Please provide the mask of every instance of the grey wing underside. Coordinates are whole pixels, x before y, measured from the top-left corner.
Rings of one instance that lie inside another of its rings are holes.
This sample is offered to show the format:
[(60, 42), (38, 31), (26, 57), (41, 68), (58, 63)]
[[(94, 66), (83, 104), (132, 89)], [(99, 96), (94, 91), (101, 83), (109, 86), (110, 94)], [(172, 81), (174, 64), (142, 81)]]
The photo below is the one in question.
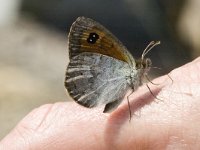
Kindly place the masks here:
[(121, 102), (125, 95), (127, 91), (130, 87), (127, 81), (127, 79), (130, 74), (130, 69), (128, 64), (122, 61), (117, 60), (114, 58), (96, 53), (85, 52), (78, 55), (70, 59), (70, 63), (69, 64), (66, 73), (65, 86), (69, 93), (72, 98), (78, 103), (84, 106), (89, 108), (97, 106), (104, 104), (107, 104), (104, 110), (104, 112), (110, 111), (117, 107)]

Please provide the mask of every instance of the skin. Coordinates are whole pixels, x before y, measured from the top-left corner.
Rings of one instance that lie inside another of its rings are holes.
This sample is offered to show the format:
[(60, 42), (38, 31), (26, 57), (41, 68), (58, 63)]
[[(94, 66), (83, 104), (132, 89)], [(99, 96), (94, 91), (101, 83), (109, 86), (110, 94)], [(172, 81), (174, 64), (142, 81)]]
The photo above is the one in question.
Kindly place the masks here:
[(129, 114), (126, 100), (113, 112), (110, 114), (102, 114), (103, 108), (97, 108), (91, 109), (85, 108), (73, 102), (49, 104), (44, 105), (32, 111), (23, 119), (18, 124), (0, 143), (0, 150), (17, 150), (21, 149), (26, 150), (33, 149), (42, 150), (58, 150), (62, 149), (73, 150), (77, 149), (86, 150), (92, 149), (99, 150), (119, 149), (132, 150), (141, 150), (146, 149), (151, 150), (168, 150), (179, 149), (183, 150), (194, 149), (200, 149), (200, 92), (200, 57), (192, 62), (176, 69), (169, 73), (170, 76), (173, 80), (173, 84), (168, 76), (163, 76), (152, 81), (154, 83), (159, 83), (159, 85), (148, 84), (152, 92), (156, 95), (157, 99), (151, 94), (146, 86), (143, 86), (129, 96), (133, 116), (129, 122)]

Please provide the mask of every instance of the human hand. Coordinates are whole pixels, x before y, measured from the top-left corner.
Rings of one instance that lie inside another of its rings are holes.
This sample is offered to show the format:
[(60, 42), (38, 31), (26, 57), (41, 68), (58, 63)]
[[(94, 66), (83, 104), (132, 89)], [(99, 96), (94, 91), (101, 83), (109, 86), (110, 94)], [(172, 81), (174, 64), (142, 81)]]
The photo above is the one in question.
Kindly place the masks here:
[(155, 83), (163, 83), (158, 86), (149, 84), (151, 90), (158, 98), (153, 97), (145, 85), (140, 88), (129, 97), (131, 105), (131, 110), (134, 114), (129, 123), (129, 115), (126, 100), (113, 112), (110, 114), (102, 114), (103, 108), (97, 108), (91, 109), (85, 108), (73, 102), (49, 104), (44, 105), (34, 110), (23, 119), (0, 143), (0, 149), (3, 150), (27, 150), (31, 149), (44, 150), (74, 150), (78, 149), (87, 150), (101, 150), (120, 149), (131, 150), (150, 149), (155, 150), (168, 149), (166, 150), (175, 149), (200, 149), (199, 127), (200, 123), (200, 57), (192, 62), (172, 71), (169, 76), (173, 79), (173, 84), (167, 76), (163, 76), (152, 81)]

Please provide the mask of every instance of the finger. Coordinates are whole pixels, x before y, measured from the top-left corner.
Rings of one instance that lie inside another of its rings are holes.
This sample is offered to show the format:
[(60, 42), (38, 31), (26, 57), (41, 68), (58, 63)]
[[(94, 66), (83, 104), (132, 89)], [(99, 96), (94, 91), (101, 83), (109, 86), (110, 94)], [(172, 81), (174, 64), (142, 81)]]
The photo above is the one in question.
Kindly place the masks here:
[[(0, 149), (49, 149), (47, 150), (56, 149), (137, 149), (138, 147), (142, 149), (146, 148), (151, 149), (162, 149), (170, 145), (180, 146), (187, 144), (190, 146), (191, 141), (198, 135), (194, 134), (188, 136), (190, 132), (185, 129), (190, 129), (191, 124), (190, 123), (192, 119), (192, 123), (193, 129), (198, 132), (198, 128), (195, 128), (195, 122), (198, 117), (191, 117), (191, 113), (186, 113), (186, 115), (182, 115), (184, 111), (190, 112), (192, 105), (181, 97), (181, 102), (177, 96), (174, 102), (167, 106), (166, 103), (146, 103), (146, 105), (142, 105), (139, 103), (134, 103), (135, 101), (140, 102), (149, 100), (149, 96), (142, 94), (145, 93), (143, 88), (141, 88), (133, 94), (130, 98), (132, 104), (132, 108), (135, 114), (132, 118), (131, 122), (128, 121), (128, 111), (127, 106), (124, 102), (116, 111), (108, 115), (103, 113), (101, 108), (90, 109), (84, 108), (74, 103), (60, 103), (45, 105), (38, 108), (33, 111), (22, 120), (11, 133), (6, 136), (0, 143)], [(195, 103), (195, 107), (199, 108), (199, 104)], [(193, 109), (193, 111), (198, 112), (198, 109)], [(177, 137), (174, 140), (173, 137)], [(182, 102), (186, 101), (186, 103)]]
[(84, 108), (74, 103), (56, 103), (42, 106), (34, 110), (29, 114), (17, 125), (15, 129), (3, 139), (0, 145), (0, 149), (10, 149), (8, 150), (17, 149), (35, 149), (39, 150), (64, 149), (70, 150), (71, 149), (81, 149), (85, 150), (92, 149), (102, 149), (132, 149), (138, 147), (147, 147), (151, 146), (152, 142), (156, 142), (158, 136), (157, 132), (149, 134), (148, 130), (153, 129), (153, 125), (147, 125), (141, 120), (134, 117), (131, 123), (125, 120), (123, 116), (127, 113), (127, 109), (124, 109), (125, 106), (122, 105), (120, 109), (109, 115), (102, 113), (101, 114), (102, 110), (98, 109), (90, 109)]

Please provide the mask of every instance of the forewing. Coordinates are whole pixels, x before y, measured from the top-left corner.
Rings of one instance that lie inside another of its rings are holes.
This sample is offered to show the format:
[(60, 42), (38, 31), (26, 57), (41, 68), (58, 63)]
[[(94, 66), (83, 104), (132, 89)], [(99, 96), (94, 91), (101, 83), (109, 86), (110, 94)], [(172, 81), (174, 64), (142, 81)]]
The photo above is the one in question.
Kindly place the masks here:
[(121, 101), (126, 93), (130, 87), (127, 81), (127, 78), (130, 74), (130, 69), (128, 64), (122, 61), (117, 60), (114, 58), (100, 54), (90, 53), (87, 52), (79, 54), (71, 59), (66, 72), (65, 86), (69, 93), (72, 98), (78, 103), (86, 107), (94, 107), (98, 105), (105, 104), (115, 101)]
[(109, 56), (128, 63), (130, 64), (134, 64), (134, 60), (132, 56), (119, 40), (103, 26), (95, 21), (89, 18), (82, 17), (78, 17), (71, 27), (68, 39), (69, 53), (70, 59), (75, 56), (79, 55), (80, 53), (87, 52), (99, 53), (105, 55)]

